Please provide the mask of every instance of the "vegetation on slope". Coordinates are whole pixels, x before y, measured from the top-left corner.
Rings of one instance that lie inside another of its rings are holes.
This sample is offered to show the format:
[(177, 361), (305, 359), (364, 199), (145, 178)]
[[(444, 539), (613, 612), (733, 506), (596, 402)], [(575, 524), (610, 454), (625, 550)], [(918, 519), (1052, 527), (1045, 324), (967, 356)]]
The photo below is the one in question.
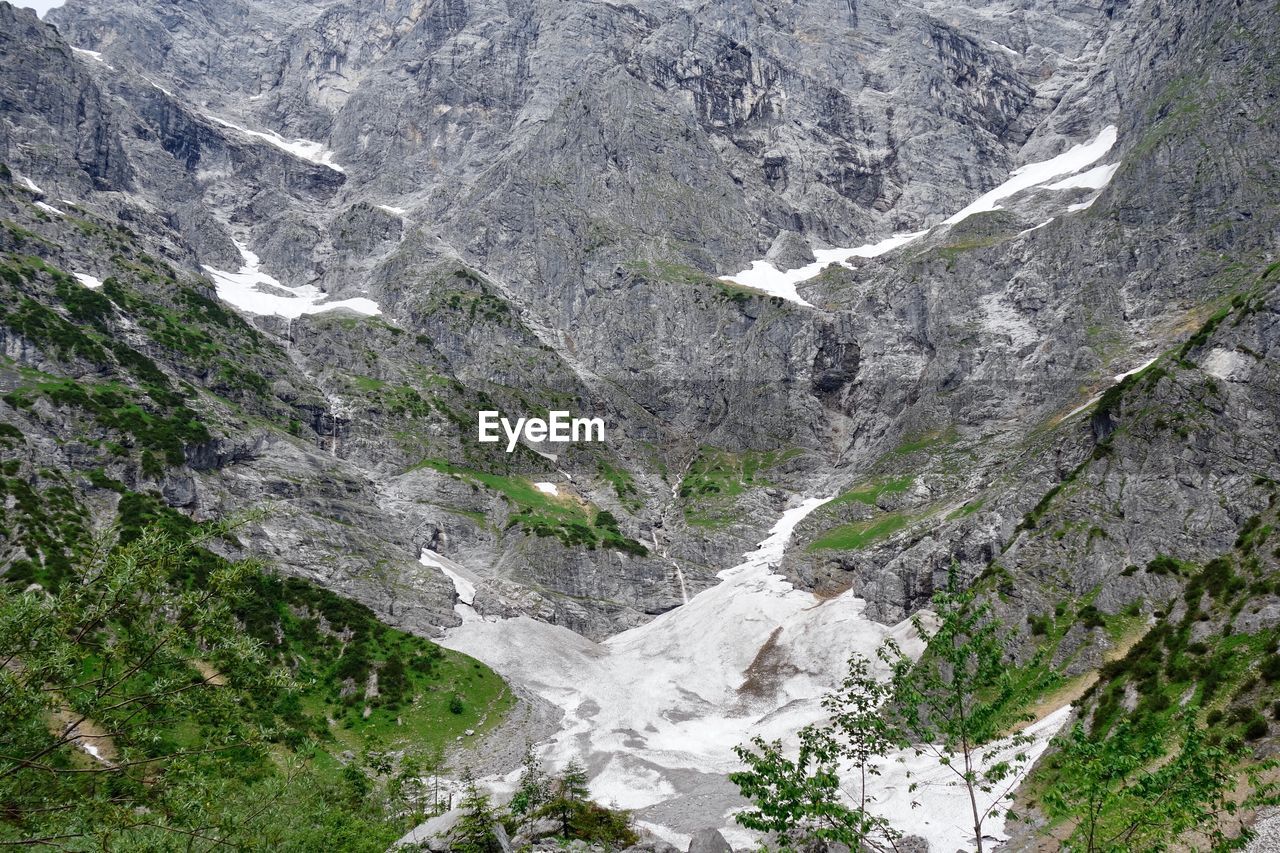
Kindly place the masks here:
[(679, 486), (678, 494), (683, 503), (685, 519), (690, 525), (711, 528), (727, 526), (737, 520), (734, 501), (747, 490), (772, 485), (766, 476), (769, 469), (795, 458), (803, 452), (798, 448), (782, 451), (763, 451), (749, 450), (737, 453), (710, 446), (702, 446), (691, 462)]
[(5, 802), (0, 838), (28, 843), (43, 839), (74, 849), (112, 845), (167, 847), (190, 840), (249, 849), (383, 849), (433, 806), (421, 777), (440, 771), (444, 748), (463, 732), (499, 721), (512, 700), (497, 676), (477, 662), (381, 624), (368, 609), (299, 580), (274, 578), (252, 562), (230, 563), (202, 547), (235, 533), (228, 527), (201, 528), (153, 499), (130, 493), (123, 496), (117, 540), (97, 540), (75, 562), (68, 580), (52, 590), (11, 582), (0, 585), (0, 688), (6, 699), (0, 706), (0, 796)]
[(502, 495), (512, 508), (507, 527), (517, 526), (538, 537), (554, 537), (567, 547), (583, 546), (589, 549), (600, 547), (642, 556), (649, 552), (644, 545), (623, 535), (619, 530), (616, 518), (610, 513), (573, 498), (548, 494), (539, 490), (526, 478), (513, 475), (498, 475), (436, 459), (426, 459), (419, 465), (449, 474)]

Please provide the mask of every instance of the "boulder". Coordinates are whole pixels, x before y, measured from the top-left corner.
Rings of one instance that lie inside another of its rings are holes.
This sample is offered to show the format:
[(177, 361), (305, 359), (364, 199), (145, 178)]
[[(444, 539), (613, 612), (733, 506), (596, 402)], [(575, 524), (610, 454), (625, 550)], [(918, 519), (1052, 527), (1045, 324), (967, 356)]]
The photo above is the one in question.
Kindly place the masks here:
[(493, 828), (493, 832), (502, 853), (513, 853), (514, 849), (510, 838), (504, 826), (499, 822), (495, 822)]
[(718, 830), (709, 828), (699, 831), (693, 835), (687, 853), (733, 853), (732, 847), (727, 842)]

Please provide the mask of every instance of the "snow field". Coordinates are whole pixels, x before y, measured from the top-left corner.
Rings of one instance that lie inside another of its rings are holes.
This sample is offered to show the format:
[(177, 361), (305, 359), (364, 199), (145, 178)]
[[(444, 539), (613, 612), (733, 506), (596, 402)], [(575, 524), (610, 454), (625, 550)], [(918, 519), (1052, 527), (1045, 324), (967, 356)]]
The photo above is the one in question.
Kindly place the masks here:
[[(754, 838), (733, 823), (734, 805), (701, 796), (710, 780), (741, 768), (732, 748), (757, 735), (795, 745), (795, 731), (826, 718), (819, 699), (842, 681), (851, 652), (870, 657), (886, 638), (893, 638), (908, 655), (918, 656), (924, 646), (909, 622), (887, 627), (864, 617), (865, 602), (847, 593), (825, 601), (795, 587), (775, 572), (797, 523), (827, 500), (808, 498), (785, 511), (766, 539), (738, 565), (719, 573), (720, 583), (649, 622), (597, 643), (564, 628), (523, 617), (500, 619), (465, 616), (461, 626), (447, 630), (441, 644), (479, 659), (564, 710), (560, 731), (541, 747), (544, 759), (557, 767), (577, 758), (591, 771), (590, 790), (596, 800), (639, 811), (639, 823), (677, 843), (699, 827), (717, 826), (738, 845), (754, 844)], [(935, 764), (909, 751), (886, 762), (883, 776), (876, 781), (877, 808), (905, 832), (924, 835), (948, 850), (964, 845), (966, 836), (954, 819), (969, 808), (962, 789), (932, 784), (907, 797), (908, 771), (925, 772)], [(474, 596), (474, 586), (436, 554), (424, 552), (423, 563), (440, 567), (454, 582), (461, 600)], [(673, 806), (687, 816), (676, 826), (655, 812)], [(1038, 749), (1048, 742), (1054, 723), (1046, 721)]]
[(382, 314), (378, 303), (364, 297), (324, 302), (328, 294), (311, 285), (289, 287), (260, 270), (260, 258), (242, 244), (235, 242), (244, 262), (240, 270), (235, 273), (219, 270), (207, 265), (203, 267), (213, 280), (220, 298), (240, 310), (253, 314), (295, 319), (303, 315), (315, 314), (342, 308), (367, 316), (376, 316)]

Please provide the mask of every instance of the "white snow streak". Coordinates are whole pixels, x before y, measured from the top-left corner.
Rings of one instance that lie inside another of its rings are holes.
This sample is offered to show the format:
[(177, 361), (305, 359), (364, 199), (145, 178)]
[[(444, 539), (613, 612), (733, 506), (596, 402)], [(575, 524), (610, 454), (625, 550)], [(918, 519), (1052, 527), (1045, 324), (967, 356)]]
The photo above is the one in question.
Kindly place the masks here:
[(1086, 188), (1099, 190), (1107, 186), (1119, 167), (1120, 163), (1097, 167), (1046, 186), (1051, 190), (1064, 190), (1078, 188)]
[(28, 177), (21, 175), (17, 176), (19, 180), (28, 190), (37, 195), (45, 195), (44, 191)]
[(234, 242), (244, 261), (240, 270), (234, 274), (204, 265), (205, 269), (214, 281), (219, 297), (240, 310), (257, 315), (271, 315), (294, 319), (303, 315), (315, 314), (341, 308), (345, 308), (363, 315), (374, 316), (381, 314), (379, 304), (363, 296), (329, 302), (321, 302), (328, 294), (311, 284), (290, 288), (259, 269), (260, 258), (239, 242)]
[(725, 276), (721, 279), (790, 300), (800, 305), (813, 306), (797, 294), (796, 285), (816, 276), (833, 263), (847, 264), (852, 258), (869, 258), (881, 255), (907, 244), (924, 235), (926, 231), (894, 235), (877, 243), (851, 248), (838, 248), (814, 251), (815, 261), (805, 266), (785, 272), (778, 270), (771, 262), (760, 260), (753, 262), (750, 268), (732, 276)]
[(424, 548), (419, 556), (422, 565), (438, 569), (452, 582), (459, 601), (453, 609), (464, 622), (482, 619), (474, 609), (474, 602), (476, 591), (475, 583), (461, 572), (461, 567), (430, 549)]
[(1094, 163), (1110, 151), (1117, 139), (1117, 128), (1113, 125), (1108, 125), (1092, 141), (1077, 145), (1050, 160), (1025, 165), (1013, 171), (1007, 181), (980, 197), (968, 206), (945, 220), (945, 224), (955, 224), (974, 214), (998, 209), (997, 203), (1022, 191), (1045, 184), (1055, 178), (1077, 172)]
[(1159, 357), (1158, 355), (1151, 358), (1139, 366), (1114, 376), (1114, 383), (1118, 383), (1131, 376), (1141, 372), (1153, 364)]
[(105, 757), (105, 753), (97, 746), (86, 739), (81, 737), (73, 738), (75, 744), (88, 754), (99, 762), (108, 766), (114, 766), (114, 763)]
[(92, 60), (103, 65), (110, 70), (115, 70), (114, 67), (105, 62), (104, 58), (100, 52), (90, 50), (76, 47), (72, 47), (72, 51), (76, 54)]
[(1051, 217), (1051, 218), (1037, 225), (1019, 232), (1017, 236), (1021, 237), (1043, 228), (1052, 223), (1056, 219)]
[[(1159, 355), (1153, 357), (1137, 367), (1114, 376), (1111, 384), (1113, 385), (1122, 381), (1130, 376), (1141, 372), (1158, 360)], [(1103, 394), (1099, 393), (1080, 406), (1073, 410), (1061, 419), (1066, 420), (1076, 415), (1085, 411), (1097, 403), (1101, 398)]]
[(1100, 195), (1096, 195), (1083, 202), (1072, 204), (1067, 207), (1067, 212), (1073, 213), (1088, 209), (1096, 202)]
[[(1076, 175), (1107, 154), (1117, 141), (1117, 127), (1109, 124), (1091, 141), (1077, 145), (1049, 160), (1024, 165), (1011, 173), (1009, 179), (945, 220), (943, 225), (954, 225), (974, 214), (999, 209), (999, 202), (1031, 188), (1059, 190), (1081, 187), (1100, 189), (1110, 181), (1120, 164), (1101, 166)], [(722, 279), (809, 307), (814, 307), (797, 293), (797, 285), (816, 276), (832, 263), (847, 264), (854, 257), (875, 257), (913, 242), (929, 232), (925, 230), (899, 234), (878, 242), (851, 249), (841, 248), (814, 251), (815, 262), (784, 273), (766, 260), (755, 260), (748, 269)], [(1095, 198), (1082, 206), (1072, 205), (1067, 210), (1072, 211), (1089, 206)], [(1048, 183), (1064, 175), (1071, 176), (1052, 184)]]
[(557, 496), (559, 493), (557, 485), (550, 482), (537, 482), (532, 485), (539, 491), (552, 496)]
[(37, 201), (34, 205), (48, 213), (61, 217), (66, 215), (63, 211), (43, 201)]
[(408, 212), (408, 210), (403, 208), (387, 205), (378, 204), (377, 208), (397, 216), (404, 217)]
[(91, 275), (77, 272), (72, 275), (85, 287), (91, 289), (97, 289), (103, 287), (103, 281)]
[(344, 168), (335, 162), (335, 153), (320, 143), (300, 138), (289, 140), (272, 131), (263, 132), (248, 129), (216, 116), (205, 114), (207, 118), (221, 125), (238, 131), (252, 137), (260, 139), (294, 156), (339, 172), (345, 172)]

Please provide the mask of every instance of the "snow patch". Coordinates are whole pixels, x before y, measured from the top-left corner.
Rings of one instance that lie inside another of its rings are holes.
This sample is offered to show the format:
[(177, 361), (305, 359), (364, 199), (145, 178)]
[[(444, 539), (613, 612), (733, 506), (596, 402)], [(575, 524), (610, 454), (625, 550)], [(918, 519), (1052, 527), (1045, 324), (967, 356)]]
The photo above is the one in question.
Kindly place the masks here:
[[(799, 727), (826, 719), (819, 698), (840, 682), (852, 651), (874, 658), (874, 651), (886, 637), (893, 637), (908, 655), (918, 656), (925, 645), (908, 622), (890, 628), (864, 617), (865, 602), (847, 593), (825, 601), (796, 588), (775, 571), (797, 524), (827, 499), (807, 499), (786, 510), (765, 540), (738, 565), (719, 573), (721, 582), (646, 624), (597, 643), (564, 628), (523, 617), (501, 620), (470, 620), (446, 632), (440, 644), (478, 658), (512, 681), (562, 709), (561, 730), (542, 747), (543, 758), (556, 766), (575, 758), (595, 770), (588, 784), (595, 799), (637, 810), (637, 824), (682, 847), (688, 843), (687, 831), (715, 825), (738, 847), (754, 848), (759, 840), (733, 823), (733, 812), (743, 805), (723, 777), (741, 766), (731, 749), (754, 735), (782, 739), (794, 750)], [(925, 836), (935, 850), (971, 846), (963, 819), (969, 808), (965, 788), (940, 783), (955, 778), (932, 759), (907, 750), (888, 757), (875, 783), (876, 810), (906, 832)], [(1066, 719), (1067, 708), (1027, 730), (1036, 740), (1028, 750), (1034, 760)], [(424, 551), (423, 562), (444, 567), (449, 561)], [(1000, 821), (988, 820), (987, 832), (1001, 834)], [(912, 794), (909, 786), (920, 781), (927, 783)]]
[(334, 152), (320, 143), (300, 138), (289, 140), (272, 131), (259, 131), (251, 130), (210, 114), (205, 114), (205, 117), (221, 125), (238, 131), (251, 137), (260, 139), (294, 156), (339, 172), (345, 172), (345, 169), (336, 162)]
[[(999, 209), (999, 202), (1030, 188), (1066, 189), (1076, 187), (1103, 188), (1120, 164), (1097, 167), (1081, 174), (1076, 174), (1107, 154), (1117, 141), (1117, 127), (1108, 124), (1092, 141), (1079, 144), (1051, 159), (1022, 166), (1011, 173), (1009, 179), (945, 220), (943, 224), (954, 225), (974, 214)], [(868, 258), (878, 256), (913, 242), (929, 232), (925, 230), (899, 234), (877, 242), (854, 248), (838, 248), (814, 251), (815, 262), (785, 273), (766, 260), (755, 260), (748, 269), (721, 279), (808, 307), (814, 307), (797, 293), (797, 285), (816, 276), (834, 262), (849, 266), (849, 261), (856, 257)], [(1072, 176), (1051, 185), (1052, 180), (1065, 175)], [(1072, 205), (1069, 210), (1082, 209)]]
[[(1156, 361), (1159, 357), (1158, 355), (1151, 358), (1139, 366), (1123, 373), (1117, 374), (1113, 377), (1112, 385), (1120, 382), (1132, 375), (1139, 373), (1144, 370)], [(1061, 419), (1066, 420), (1090, 408), (1098, 402), (1101, 398), (1103, 394), (1099, 393), (1080, 406), (1070, 412)]]
[(380, 204), (375, 206), (379, 209), (397, 216), (404, 217), (408, 212), (408, 210), (403, 208)]
[(60, 217), (65, 216), (65, 212), (43, 201), (35, 201), (35, 206), (46, 212)]
[(72, 274), (84, 287), (91, 289), (97, 289), (103, 287), (103, 281), (91, 275), (77, 272)]
[[(928, 840), (930, 850), (974, 849), (971, 808), (965, 788), (959, 783), (954, 769), (940, 765), (930, 754), (918, 755), (910, 748), (879, 763), (881, 774), (874, 782), (875, 801), (869, 809), (886, 818), (896, 827), (909, 834), (918, 835)], [(980, 764), (985, 768), (998, 761), (1009, 760), (1018, 752), (1023, 752), (1029, 757), (1023, 768), (1028, 769), (1036, 762), (1069, 718), (1072, 708), (1066, 705), (1026, 729), (1024, 733), (1032, 738), (1032, 743), (1019, 747), (1008, 747)], [(1006, 840), (1003, 819), (992, 817), (983, 822), (984, 836), (1000, 841)], [(989, 793), (978, 795), (980, 812), (994, 803), (998, 797)]]
[(214, 281), (219, 297), (224, 301), (243, 311), (257, 315), (278, 316), (290, 319), (342, 308), (367, 316), (376, 316), (382, 313), (378, 303), (363, 296), (323, 303), (328, 294), (313, 285), (289, 287), (260, 270), (260, 258), (242, 244), (233, 240), (244, 262), (240, 270), (235, 273), (219, 270), (207, 265), (202, 266)]
[(115, 70), (114, 67), (105, 62), (104, 58), (100, 52), (90, 50), (76, 47), (72, 47), (72, 50), (76, 55), (84, 57), (101, 64), (111, 70)]
[[(827, 500), (810, 498), (787, 510), (758, 548), (746, 555), (739, 565), (719, 573), (722, 582), (649, 622), (598, 644), (564, 628), (523, 617), (493, 621), (470, 620), (446, 632), (441, 644), (479, 658), (509, 679), (562, 708), (561, 731), (546, 744), (544, 758), (558, 765), (576, 757), (598, 769), (591, 781), (593, 793), (643, 808), (688, 796), (682, 811), (711, 776), (721, 785), (724, 775), (740, 767), (731, 749), (757, 733), (768, 738), (791, 738), (800, 727), (824, 717), (819, 698), (840, 681), (848, 655), (854, 650), (870, 656), (885, 637), (892, 636), (913, 655), (923, 647), (909, 623), (890, 628), (864, 618), (865, 602), (848, 593), (825, 602), (774, 573), (797, 523)], [(719, 819), (736, 800), (721, 797), (720, 807), (696, 817), (704, 825)]]
[(1057, 177), (1075, 173), (1096, 162), (1110, 151), (1117, 139), (1117, 127), (1108, 124), (1092, 141), (1074, 146), (1067, 151), (1049, 160), (1028, 164), (1014, 170), (1007, 181), (980, 197), (971, 204), (944, 221), (948, 225), (955, 224), (974, 214), (998, 209), (998, 202), (1025, 190), (1042, 185)]
[(532, 485), (539, 491), (552, 496), (558, 496), (559, 492), (556, 484), (549, 482), (537, 482)]
[(1037, 225), (1019, 232), (1017, 236), (1021, 237), (1043, 228), (1055, 221), (1055, 218), (1051, 217), (1051, 218)]
[(1139, 366), (1114, 376), (1114, 383), (1118, 383), (1131, 376), (1141, 372), (1153, 364), (1159, 357), (1158, 355), (1149, 359)]
[(1079, 188), (1084, 188), (1100, 190), (1107, 186), (1121, 164), (1117, 163), (1097, 167), (1046, 186), (1050, 190), (1065, 190)]
[(895, 235), (875, 243), (851, 248), (837, 248), (814, 251), (815, 261), (805, 266), (785, 272), (777, 269), (771, 262), (760, 260), (754, 261), (750, 268), (731, 276), (723, 276), (722, 280), (759, 290), (771, 295), (780, 297), (801, 305), (813, 306), (797, 294), (796, 285), (816, 276), (833, 263), (847, 264), (852, 258), (869, 258), (879, 256), (909, 243), (924, 235), (927, 230)]
[(438, 569), (451, 581), (458, 597), (458, 602), (454, 607), (455, 611), (464, 622), (481, 620), (482, 618), (474, 609), (476, 586), (472, 579), (464, 574), (461, 567), (439, 554), (424, 547), (420, 554), (420, 563), (425, 566)]
[(109, 766), (114, 766), (113, 762), (106, 758), (105, 751), (101, 749), (96, 745), (83, 738), (75, 738), (73, 742), (85, 752), (102, 764)]
[(37, 195), (41, 196), (45, 195), (43, 189), (33, 182), (30, 178), (23, 175), (17, 175), (18, 179), (28, 190)]
[(616, 808), (634, 810), (661, 803), (677, 793), (657, 770), (629, 761), (627, 756), (620, 755), (613, 757), (591, 781), (589, 788), (592, 798), (598, 802)]
[(1067, 207), (1067, 212), (1071, 213), (1089, 209), (1098, 199), (1101, 195), (1096, 195), (1083, 202), (1072, 204)]

